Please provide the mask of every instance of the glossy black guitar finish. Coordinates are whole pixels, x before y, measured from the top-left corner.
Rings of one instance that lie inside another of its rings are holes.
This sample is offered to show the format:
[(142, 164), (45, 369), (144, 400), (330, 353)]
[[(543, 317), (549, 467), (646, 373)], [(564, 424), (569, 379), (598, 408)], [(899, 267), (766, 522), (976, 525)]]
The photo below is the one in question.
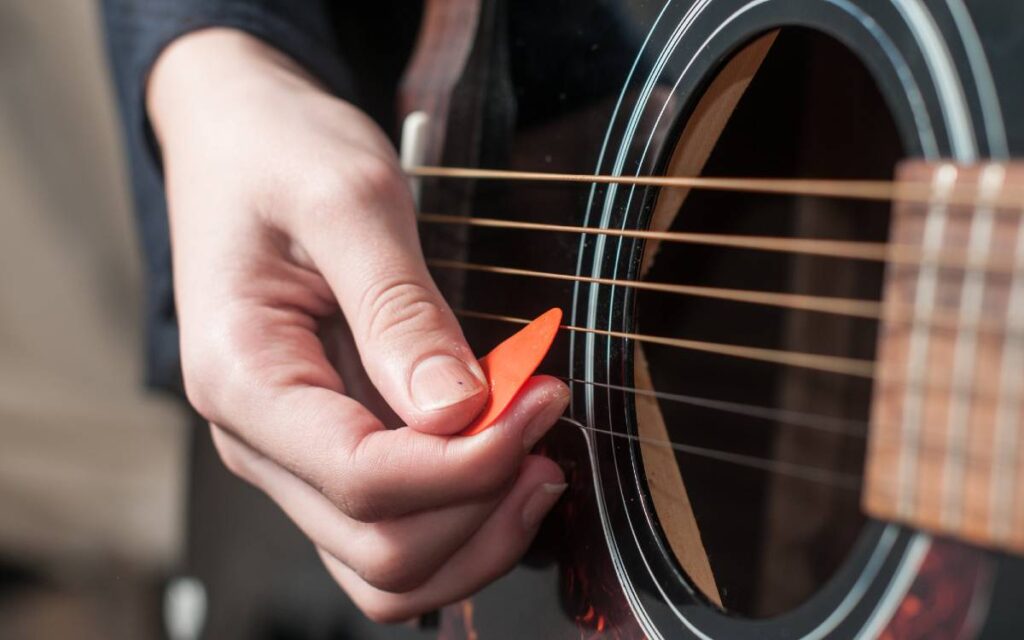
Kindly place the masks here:
[[(842, 435), (813, 443), (776, 420), (758, 428), (717, 411), (663, 407), (674, 440), (690, 448), (676, 455), (722, 598), (721, 608), (697, 590), (672, 552), (650, 493), (637, 435), (633, 342), (604, 335), (565, 331), (540, 371), (572, 380), (571, 418), (595, 431), (559, 423), (541, 448), (565, 467), (571, 486), (522, 567), (471, 599), (442, 611), (441, 635), (450, 638), (662, 637), (667, 638), (907, 638), (1012, 637), (1024, 618), (1015, 601), (1024, 581), (1019, 561), (860, 516), (857, 488), (819, 488), (806, 478), (779, 478), (778, 467), (813, 466), (845, 478), (862, 472), (864, 437)], [(480, 165), (503, 169), (644, 176), (663, 174), (683, 127), (718, 70), (750, 40), (778, 28), (780, 34), (707, 161), (706, 175), (889, 179), (899, 158), (1003, 159), (1024, 154), (1023, 5), (996, 0), (823, 0), (515, 1), (490, 7), (488, 31), (503, 35), (475, 97), (491, 101), (484, 118), (468, 131), (449, 121), (448, 140), (461, 140), (460, 155), (476, 144)], [(791, 346), (871, 359), (876, 335), (873, 324), (806, 318), (729, 303), (680, 300), (665, 304), (629, 288), (468, 272), (449, 293), (465, 309), (530, 318), (556, 305), (574, 326), (605, 331), (673, 335), (770, 348)], [(649, 354), (658, 390), (864, 421), (870, 403), (870, 384), (714, 356), (654, 350)], [(660, 193), (652, 188), (480, 181), (470, 186), (425, 179), (425, 207), (445, 207), (455, 189), (467, 215), (556, 224), (646, 230)], [(673, 229), (757, 235), (805, 235), (885, 241), (888, 205), (830, 204), (809, 199), (695, 192), (682, 208)], [(640, 279), (645, 245), (634, 238), (471, 228), (458, 256), (438, 255), (437, 226), (423, 225), (427, 256), (597, 278)], [(763, 289), (806, 288), (821, 294), (879, 297), (881, 268), (696, 247), (659, 256), (651, 279)], [(467, 318), (466, 333), (480, 354), (512, 331), (511, 325)], [(699, 452), (731, 452), (775, 464), (753, 468)]]

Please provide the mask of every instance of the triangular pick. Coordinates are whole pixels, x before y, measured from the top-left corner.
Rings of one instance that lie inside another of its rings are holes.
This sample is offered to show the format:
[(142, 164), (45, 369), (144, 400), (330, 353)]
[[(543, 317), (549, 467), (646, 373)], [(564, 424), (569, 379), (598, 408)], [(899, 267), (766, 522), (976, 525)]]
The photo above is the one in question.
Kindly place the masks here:
[(562, 311), (554, 307), (537, 318), (521, 330), (497, 346), (479, 361), (490, 387), (490, 394), (487, 404), (476, 418), (460, 435), (474, 435), (491, 426), (508, 406), (545, 357), (551, 346), (561, 323)]

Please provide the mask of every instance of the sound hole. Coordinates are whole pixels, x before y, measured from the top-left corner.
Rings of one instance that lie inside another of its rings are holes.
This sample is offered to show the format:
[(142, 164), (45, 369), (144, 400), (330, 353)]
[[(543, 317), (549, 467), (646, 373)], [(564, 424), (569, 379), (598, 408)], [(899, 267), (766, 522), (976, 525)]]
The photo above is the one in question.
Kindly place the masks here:
[[(858, 490), (677, 451), (667, 457), (679, 471), (664, 469), (665, 459), (644, 448), (643, 461), (652, 503), (669, 548), (706, 596), (732, 614), (763, 618), (792, 610), (820, 589), (847, 557), (863, 525)], [(889, 179), (903, 153), (894, 122), (883, 98), (863, 64), (841, 44), (818, 33), (798, 28), (780, 31), (712, 149), (702, 173), (712, 176), (799, 177)], [(777, 416), (765, 419), (659, 398), (656, 405), (671, 441), (855, 476), (862, 475), (872, 383), (867, 379), (646, 344), (642, 346), (654, 390), (840, 419), (844, 422), (804, 418), (796, 425)], [(646, 291), (636, 292), (637, 326), (640, 333), (873, 360), (877, 322), (869, 319)], [(665, 242), (645, 258), (645, 281), (878, 300), (884, 267), (877, 263)], [(888, 204), (695, 190), (669, 215), (671, 230), (702, 233), (885, 241), (888, 228)], [(688, 497), (713, 582), (694, 576), (693, 546), (679, 502), (663, 496), (675, 473)], [(664, 155), (665, 172), (670, 172), (673, 148)], [(651, 418), (637, 412), (642, 432)], [(651, 198), (653, 211), (666, 193)]]

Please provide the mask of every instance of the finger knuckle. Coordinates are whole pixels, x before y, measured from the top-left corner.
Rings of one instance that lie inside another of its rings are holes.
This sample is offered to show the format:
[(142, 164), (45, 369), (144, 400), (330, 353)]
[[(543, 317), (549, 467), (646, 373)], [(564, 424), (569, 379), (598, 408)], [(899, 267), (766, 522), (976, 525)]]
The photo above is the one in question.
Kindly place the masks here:
[(381, 507), (379, 501), (375, 500), (363, 492), (358, 492), (361, 494), (356, 496), (349, 495), (342, 499), (341, 509), (352, 519), (363, 523), (377, 523), (387, 518), (387, 511)]
[(482, 495), (488, 495), (500, 492), (508, 488), (514, 481), (517, 468), (513, 461), (500, 459), (491, 464), (483, 465), (478, 474), (478, 486)]
[(384, 158), (371, 154), (365, 154), (357, 161), (350, 164), (347, 178), (354, 198), (369, 202), (378, 201), (383, 197), (391, 198), (396, 193), (406, 189), (406, 184), (397, 166), (392, 162)]
[(365, 616), (373, 622), (381, 624), (390, 624), (403, 622), (412, 617), (412, 613), (403, 605), (391, 601), (391, 598), (383, 597), (363, 597), (356, 599), (356, 604)]
[(306, 209), (312, 212), (316, 218), (328, 222), (335, 221), (352, 211), (360, 211), (383, 200), (392, 201), (398, 194), (402, 194), (407, 187), (397, 167), (386, 159), (369, 154), (364, 154), (357, 159), (349, 159), (344, 164), (344, 170), (339, 171), (333, 164), (327, 168), (311, 170), (306, 176), (302, 199)]
[(227, 469), (236, 476), (245, 480), (250, 480), (251, 476), (249, 462), (245, 455), (240, 452), (237, 447), (227, 446), (218, 446), (218, 452), (222, 462)]
[(182, 379), (186, 397), (190, 405), (205, 419), (216, 422), (220, 419), (217, 400), (220, 377), (219, 364), (214, 357), (201, 351), (189, 350), (183, 350), (181, 360)]
[(440, 306), (433, 291), (423, 284), (409, 280), (384, 280), (368, 287), (359, 309), (366, 338), (373, 341), (388, 341), (436, 330), (444, 322), (444, 312)]
[(367, 561), (357, 572), (364, 581), (379, 590), (392, 593), (402, 593), (410, 591), (423, 583), (424, 577), (421, 571), (417, 570), (411, 551), (386, 540), (379, 539), (375, 541), (373, 553), (368, 557)]
[(308, 177), (306, 189), (299, 195), (303, 210), (307, 215), (303, 217), (319, 227), (335, 225), (348, 209), (347, 200), (351, 197), (346, 183), (334, 176)]
[(270, 371), (257, 360), (259, 350), (253, 347), (253, 330), (240, 322), (226, 321), (221, 327), (211, 326), (202, 341), (191, 341), (187, 348), (181, 349), (182, 376), (186, 397), (195, 410), (204, 418), (214, 423), (225, 425), (232, 423), (233, 409), (245, 405), (264, 383), (265, 374), (260, 372)]
[(383, 508), (383, 500), (376, 484), (369, 478), (367, 474), (357, 473), (348, 475), (335, 487), (326, 487), (321, 490), (338, 508), (350, 518), (358, 522), (367, 523), (375, 523), (384, 520), (388, 515), (387, 510)]
[(460, 452), (451, 453), (451, 465), (461, 464), (463, 475), (468, 478), (472, 478), (472, 487), (477, 496), (493, 495), (507, 489), (514, 481), (520, 468), (522, 457), (513, 442), (510, 447), (491, 448), (468, 457)]
[[(394, 498), (389, 486), (386, 469), (390, 453), (386, 447), (369, 446), (369, 437), (365, 436), (354, 442), (343, 432), (335, 430), (336, 443), (330, 446), (329, 450), (336, 452), (332, 457), (339, 461), (339, 472), (318, 488), (335, 506), (351, 519), (364, 523), (377, 523), (394, 515)], [(361, 415), (348, 423), (356, 429), (372, 434), (372, 427), (360, 426), (359, 419), (366, 419), (366, 415)]]

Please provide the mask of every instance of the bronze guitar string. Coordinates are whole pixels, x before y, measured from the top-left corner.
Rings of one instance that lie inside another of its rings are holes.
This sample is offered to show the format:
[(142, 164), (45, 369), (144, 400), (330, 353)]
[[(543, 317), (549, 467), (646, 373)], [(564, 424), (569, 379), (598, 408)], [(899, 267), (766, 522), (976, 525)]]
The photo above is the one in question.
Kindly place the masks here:
[(423, 223), (442, 224), (561, 233), (599, 235), (732, 248), (809, 255), (826, 258), (859, 260), (911, 266), (936, 265), (942, 267), (962, 269), (983, 269), (986, 273), (1001, 274), (1013, 273), (1016, 266), (1011, 255), (998, 255), (996, 260), (987, 259), (983, 264), (977, 264), (963, 254), (949, 253), (932, 257), (926, 256), (915, 246), (853, 241), (761, 236), (747, 236), (720, 234), (618, 229), (517, 221), (482, 217), (427, 213), (420, 213), (417, 218)]
[[(867, 422), (836, 417), (713, 399), (661, 391), (649, 390), (571, 378), (555, 374), (564, 381), (596, 386), (639, 395), (647, 395), (668, 400), (761, 419), (775, 420), (780, 423), (836, 433), (842, 435), (861, 438), (866, 437)], [(455, 310), (459, 316), (521, 324), (528, 324), (530, 320), (474, 311)], [(589, 330), (562, 324), (561, 329), (636, 339), (637, 335), (599, 330)], [(947, 452), (947, 447), (934, 446), (926, 442), (918, 444), (921, 455), (945, 456)], [(992, 457), (976, 455), (969, 450), (962, 454), (967, 460), (989, 462)], [(676, 445), (687, 446), (670, 440), (652, 442), (672, 447)], [(957, 393), (967, 393), (965, 391), (953, 389)], [(719, 452), (725, 455), (732, 455), (728, 452)], [(937, 384), (930, 388), (940, 388)]]
[(427, 263), (429, 267), (492, 273), (497, 274), (625, 287), (679, 295), (710, 298), (764, 305), (873, 319), (879, 319), (883, 313), (881, 304), (872, 301), (748, 290), (662, 283), (582, 276), (490, 265), (486, 265), (453, 260), (428, 258)]
[(922, 182), (901, 182), (878, 180), (856, 180), (785, 178), (639, 176), (582, 174), (423, 165), (404, 169), (409, 177), (428, 178), (493, 180), (516, 182), (551, 182), (662, 187), (781, 195), (927, 204), (932, 203), (973, 206), (983, 203), (990, 206), (1019, 209), (1024, 201), (1024, 187), (1013, 185), (1004, 187), (999, 197), (980, 199), (975, 185), (955, 186), (943, 198), (936, 197), (934, 185)]
[[(880, 302), (850, 298), (785, 293), (729, 288), (688, 285), (575, 275), (443, 259), (427, 258), (427, 265), (434, 268), (474, 271), (494, 274), (624, 287), (686, 296), (707, 298), (867, 319), (923, 325), (946, 330), (957, 330), (965, 326), (956, 313), (937, 312), (927, 319), (920, 319), (907, 315), (897, 315)], [(981, 319), (974, 327), (981, 333), (989, 332), (1002, 333), (999, 323), (991, 319)]]
[[(593, 334), (619, 339), (633, 340), (682, 349), (712, 353), (750, 360), (803, 368), (872, 380), (882, 384), (904, 383), (910, 388), (915, 387), (910, 382), (891, 378), (877, 379), (874, 372), (874, 361), (802, 352), (779, 350), (634, 333), (582, 327), (562, 324), (560, 330)], [(466, 309), (452, 309), (455, 314), (464, 317), (522, 325), (530, 324), (531, 320), (524, 318)], [(995, 396), (952, 384), (937, 384), (925, 379), (919, 386), (926, 390), (970, 395), (976, 400), (994, 400)]]
[[(957, 188), (939, 200), (929, 184), (868, 181), (713, 178), (626, 177), (439, 167), (421, 167), (408, 171), (410, 176), (476, 179), (613, 184), (753, 192), (767, 194), (962, 205), (979, 205), (973, 188)], [(1015, 273), (1013, 261), (987, 257), (981, 265), (959, 253), (925, 257), (917, 247), (850, 241), (608, 229), (421, 213), (420, 222), (581, 234), (592, 234), (791, 253), (909, 265), (934, 265), (996, 273)], [(431, 266), (620, 286), (632, 286), (636, 288), (875, 319), (881, 319), (886, 309), (878, 302), (853, 299), (629, 281), (551, 273), (436, 259)], [(872, 361), (678, 339), (567, 326), (563, 329), (660, 344), (868, 378), (875, 376)], [(564, 416), (561, 420), (583, 430), (668, 447), (695, 455), (858, 491), (862, 476), (834, 472), (826, 469), (628, 434), (583, 424)], [(648, 393), (655, 397), (804, 426), (832, 430), (821, 419), (866, 428), (866, 423), (778, 409), (564, 378), (568, 381), (595, 385), (633, 393)], [(1012, 207), (1016, 213), (1024, 199), (1024, 190), (1006, 188), (997, 199), (985, 199), (988, 206)], [(525, 319), (465, 310), (459, 315), (525, 324)], [(956, 326), (956, 318), (931, 319), (928, 324)], [(840, 432), (864, 437), (864, 431), (839, 427)]]
[[(775, 420), (780, 423), (800, 426), (857, 437), (866, 437), (867, 422), (780, 409), (651, 390), (646, 390), (558, 376), (565, 381), (593, 385), (640, 395), (649, 395), (662, 399), (710, 408), (751, 417)], [(820, 481), (848, 488), (853, 480), (862, 477), (841, 474), (836, 478), (834, 473), (818, 468), (790, 462), (779, 463), (771, 459), (706, 448), (672, 441), (646, 438), (642, 440), (648, 444), (664, 446), (704, 457), (768, 471), (774, 471), (812, 481)], [(808, 356), (830, 359), (835, 357), (756, 349), (709, 343), (586, 328), (563, 325), (561, 329), (657, 343), (673, 346), (785, 364), (818, 368), (815, 361), (804, 361), (791, 356)], [(469, 310), (455, 310), (459, 316), (521, 324), (528, 324), (527, 319)], [(843, 374), (851, 364), (857, 368), (873, 366), (873, 362), (836, 358), (824, 369)], [(945, 449), (922, 443), (919, 448), (922, 455), (945, 455)], [(583, 427), (588, 430), (636, 440), (641, 439), (633, 435), (594, 427)], [(971, 460), (988, 461), (988, 456), (979, 456), (969, 452), (964, 456)], [(865, 377), (872, 377), (873, 373), (863, 372)]]
[[(561, 329), (577, 332), (597, 334), (615, 338), (620, 338), (690, 350), (730, 356), (851, 376), (871, 379), (874, 375), (874, 362), (866, 360), (801, 352), (770, 349), (712, 342), (588, 328), (569, 325), (561, 325)], [(527, 324), (531, 321), (525, 319), (471, 310), (459, 309), (454, 312), (464, 317), (493, 320), (518, 324)]]

